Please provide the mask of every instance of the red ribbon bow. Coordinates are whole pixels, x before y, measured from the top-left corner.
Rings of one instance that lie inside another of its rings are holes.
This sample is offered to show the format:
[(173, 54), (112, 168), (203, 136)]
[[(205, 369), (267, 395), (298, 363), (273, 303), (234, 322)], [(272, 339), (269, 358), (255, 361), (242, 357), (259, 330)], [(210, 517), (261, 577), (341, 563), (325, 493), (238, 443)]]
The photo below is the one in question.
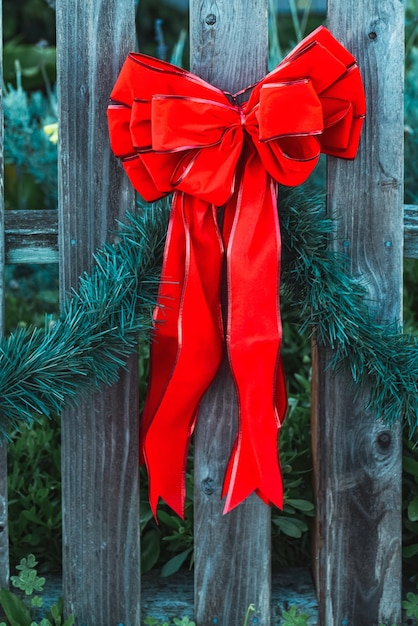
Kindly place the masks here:
[[(283, 488), (277, 450), (277, 436), (287, 408), (286, 389), (280, 355), (282, 337), (279, 303), (279, 270), (281, 249), (276, 196), (277, 183), (293, 186), (304, 182), (316, 165), (321, 152), (345, 158), (355, 158), (365, 111), (365, 100), (360, 73), (354, 57), (322, 26), (299, 44), (277, 68), (253, 87), (247, 102), (238, 106), (235, 97), (216, 88), (192, 74), (167, 63), (136, 53), (129, 54), (112, 92), (108, 113), (112, 151), (120, 158), (135, 189), (149, 202), (175, 190), (167, 238), (158, 302), (155, 312), (155, 334), (152, 346), (151, 380), (141, 428), (141, 444), (150, 479), (150, 504), (155, 515), (159, 496), (182, 517), (184, 513), (186, 459), (189, 441), (195, 425), (199, 404), (221, 364), (224, 342), (236, 387), (239, 407), (239, 429), (226, 472), (223, 493), (226, 513), (254, 491), (267, 503), (283, 506)], [(222, 269), (225, 257), (227, 281), (227, 323), (224, 331), (220, 301)], [(218, 228), (217, 209), (223, 206), (223, 229)]]

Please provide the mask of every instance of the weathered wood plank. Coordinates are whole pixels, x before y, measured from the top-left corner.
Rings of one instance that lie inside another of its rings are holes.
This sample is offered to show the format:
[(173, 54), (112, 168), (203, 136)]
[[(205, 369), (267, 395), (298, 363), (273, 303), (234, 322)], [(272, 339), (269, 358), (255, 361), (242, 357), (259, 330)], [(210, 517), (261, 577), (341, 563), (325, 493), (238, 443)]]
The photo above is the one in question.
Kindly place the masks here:
[[(0, 446), (0, 587), (7, 587), (9, 580), (9, 549), (8, 526), (8, 502), (7, 479), (7, 449), (5, 444)], [(4, 134), (3, 111), (2, 95), (0, 91), (0, 337), (4, 330), (4, 275), (5, 253), (4, 216), (4, 174), (3, 151), (3, 140)], [(2, 2), (0, 1), (0, 49), (2, 45)], [(2, 78), (2, 55), (0, 55), (0, 75)]]
[[(316, 577), (320, 608), (320, 622), (322, 626), (345, 624), (360, 626), (401, 623), (401, 446), (399, 428), (390, 429), (365, 412), (366, 393), (354, 402), (349, 373), (334, 376), (325, 370), (328, 360), (327, 351), (319, 350), (314, 368), (313, 427), (317, 501), (316, 556)], [(338, 229), (335, 248), (348, 251), (353, 272), (365, 276), (372, 300), (382, 320), (398, 320), (401, 316), (401, 300), (403, 241), (403, 32), (404, 16), (402, 2), (374, 0), (364, 3), (328, 0), (329, 26), (334, 35), (357, 57), (365, 82), (367, 101), (367, 116), (358, 156), (352, 163), (329, 158), (328, 179), (329, 209), (335, 218)]]
[[(5, 235), (6, 263), (31, 263), (58, 262), (58, 216), (55, 210), (27, 210), (13, 211), (5, 211)], [(418, 258), (418, 205), (404, 205), (404, 258)]]
[(418, 258), (418, 206), (414, 205), (404, 205), (404, 257), (409, 258)]
[[(62, 420), (63, 566), (65, 612), (74, 612), (77, 624), (112, 626), (122, 623), (131, 626), (140, 626), (138, 450), (138, 424), (137, 359), (133, 356), (128, 371), (122, 373), (120, 383), (95, 395), (76, 410), (66, 411)], [(60, 270), (62, 294), (77, 284), (77, 277), (92, 265), (92, 254), (98, 245), (110, 238), (115, 229), (114, 219), (133, 207), (133, 191), (122, 169), (110, 153), (106, 112), (110, 92), (127, 52), (134, 47), (134, 0), (65, 0), (57, 3), (58, 98), (60, 127), (59, 152), (59, 170)]]
[[(5, 210), (4, 221), (5, 253), (6, 263), (49, 263), (58, 262), (58, 215), (56, 210)], [(418, 258), (418, 205), (404, 205), (404, 258)]]
[[(226, 363), (203, 400), (195, 433), (195, 611), (198, 626), (241, 626), (249, 603), (254, 603), (257, 609), (257, 623), (261, 626), (270, 626), (271, 618), (270, 598), (271, 594), (270, 545), (270, 510), (254, 495), (226, 516), (222, 515), (223, 503), (220, 498), (224, 473), (237, 428), (237, 406), (234, 386)], [(218, 87), (234, 92), (258, 80), (267, 72), (267, 0), (230, 1), (190, 0), (191, 70)]]
[(8, 210), (5, 215), (5, 247), (6, 263), (12, 264), (27, 263), (58, 263), (58, 215), (56, 210)]

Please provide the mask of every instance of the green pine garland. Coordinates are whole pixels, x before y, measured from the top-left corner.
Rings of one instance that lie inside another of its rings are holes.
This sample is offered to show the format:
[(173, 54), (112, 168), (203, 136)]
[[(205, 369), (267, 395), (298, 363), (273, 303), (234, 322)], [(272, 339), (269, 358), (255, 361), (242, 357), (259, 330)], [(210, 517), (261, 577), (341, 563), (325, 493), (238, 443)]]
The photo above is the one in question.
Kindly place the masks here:
[(286, 193), (285, 201), (280, 204), (281, 223), (283, 235), (283, 284), (286, 297), (297, 308), (301, 324), (298, 332), (313, 334), (318, 345), (332, 348), (330, 366), (336, 371), (347, 365), (358, 391), (366, 384), (370, 389), (370, 395), (366, 409), (374, 410), (377, 417), (390, 424), (401, 419), (408, 427), (411, 437), (418, 425), (418, 339), (401, 333), (401, 328), (395, 323), (383, 325), (377, 323), (370, 311), (370, 303), (365, 285), (347, 272), (347, 258), (327, 248), (327, 243), (334, 233), (333, 221), (326, 217), (323, 202), (319, 199), (312, 201), (308, 194), (301, 194), (300, 189)]
[[(50, 416), (61, 411), (65, 403), (75, 403), (93, 389), (117, 381), (119, 371), (135, 348), (138, 336), (148, 338), (151, 327), (151, 314), (155, 301), (169, 211), (168, 200), (141, 208), (137, 214), (128, 216), (126, 224), (121, 225), (120, 242), (116, 245), (105, 245), (95, 256), (96, 264), (90, 275), (84, 275), (80, 280), (79, 288), (68, 301), (61, 319), (40, 329), (18, 330), (0, 343), (0, 436), (7, 439), (11, 430), (30, 425), (44, 414)], [(418, 425), (418, 347), (416, 339), (403, 335), (399, 329), (377, 324), (368, 313), (366, 287), (347, 273), (344, 258), (326, 247), (333, 230), (332, 221), (325, 216), (323, 201), (299, 189), (281, 191), (280, 210), (283, 244), (283, 264), (282, 279), (283, 291), (288, 304), (297, 307), (301, 321), (300, 332), (314, 333), (317, 343), (332, 348), (332, 367), (337, 370), (345, 364), (349, 367), (353, 381), (360, 387), (372, 383), (368, 407), (390, 424), (401, 418), (413, 433)]]
[(155, 303), (161, 267), (161, 262), (170, 204), (166, 201), (145, 207), (135, 215), (128, 215), (126, 223), (121, 225), (120, 242), (116, 245), (107, 244), (94, 255), (96, 263), (92, 272), (80, 278), (79, 289), (67, 302), (61, 319), (52, 324), (46, 319), (45, 328), (19, 329), (0, 342), (0, 437), (8, 439), (10, 430), (19, 429), (22, 424), (29, 426), (43, 415), (49, 416), (60, 413), (65, 403), (75, 404), (79, 399), (104, 384), (113, 384), (118, 378), (119, 369), (125, 364), (127, 357), (135, 351), (138, 336), (147, 337), (151, 328), (152, 311)]

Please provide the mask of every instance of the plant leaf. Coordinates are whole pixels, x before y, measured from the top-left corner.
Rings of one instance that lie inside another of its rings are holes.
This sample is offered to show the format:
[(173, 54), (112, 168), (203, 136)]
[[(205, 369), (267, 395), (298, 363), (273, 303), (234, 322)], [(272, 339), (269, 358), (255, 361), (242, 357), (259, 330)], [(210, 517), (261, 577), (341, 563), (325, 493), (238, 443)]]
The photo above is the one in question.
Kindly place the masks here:
[(404, 558), (410, 558), (418, 554), (418, 543), (407, 546), (402, 549), (402, 554)]
[(306, 500), (300, 499), (294, 499), (288, 498), (290, 499), (286, 499), (286, 503), (294, 508), (304, 512), (310, 512), (314, 510), (314, 505), (313, 503)]
[(189, 555), (192, 551), (192, 546), (186, 550), (176, 555), (167, 562), (163, 567), (161, 573), (161, 577), (167, 577), (177, 572), (183, 564)]
[(154, 528), (144, 533), (144, 534), (141, 538), (141, 573), (144, 573), (148, 571), (157, 563), (160, 553), (160, 532)]
[(418, 496), (415, 496), (408, 506), (408, 516), (409, 520), (413, 522), (418, 521)]
[(32, 622), (29, 610), (22, 601), (13, 593), (6, 589), (0, 589), (0, 603), (11, 626), (30, 626), (31, 622)]
[(417, 478), (418, 478), (418, 461), (410, 457), (405, 455), (404, 457), (403, 455), (403, 467), (404, 471), (412, 475)]

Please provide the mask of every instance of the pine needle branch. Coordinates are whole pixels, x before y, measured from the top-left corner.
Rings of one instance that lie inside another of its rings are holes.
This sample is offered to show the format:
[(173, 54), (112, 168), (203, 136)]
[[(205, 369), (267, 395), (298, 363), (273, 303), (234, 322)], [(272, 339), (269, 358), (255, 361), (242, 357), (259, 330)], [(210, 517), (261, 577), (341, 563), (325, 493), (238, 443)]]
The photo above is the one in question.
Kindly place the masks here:
[(19, 329), (0, 342), (0, 436), (7, 439), (11, 429), (20, 429), (22, 424), (29, 426), (43, 415), (49, 416), (60, 413), (65, 403), (74, 404), (100, 385), (113, 383), (118, 379), (120, 368), (124, 366), (129, 355), (135, 351), (138, 338), (148, 339), (151, 331), (152, 312), (155, 305), (169, 210), (167, 200), (144, 208), (136, 215), (128, 215), (126, 223), (120, 225), (119, 244), (106, 244), (95, 255), (96, 263), (91, 273), (80, 277), (78, 291), (74, 291), (66, 302), (61, 318), (53, 323), (46, 319), (44, 328)]
[(401, 419), (408, 426), (411, 436), (418, 426), (418, 344), (416, 338), (402, 334), (400, 321), (396, 320), (383, 324), (378, 323), (374, 314), (370, 312), (371, 304), (366, 286), (361, 279), (351, 276), (347, 270), (347, 262), (344, 256), (332, 251), (328, 246), (329, 239), (334, 236), (334, 224), (325, 214), (324, 199), (314, 194), (301, 194), (300, 189), (285, 192), (280, 207), (281, 222), (284, 245), (283, 274), (283, 292), (290, 304), (298, 308), (301, 323), (300, 333), (308, 332), (318, 344), (332, 349), (330, 365), (334, 371), (348, 366), (354, 384), (371, 389), (367, 408), (374, 411), (377, 417), (391, 424)]

